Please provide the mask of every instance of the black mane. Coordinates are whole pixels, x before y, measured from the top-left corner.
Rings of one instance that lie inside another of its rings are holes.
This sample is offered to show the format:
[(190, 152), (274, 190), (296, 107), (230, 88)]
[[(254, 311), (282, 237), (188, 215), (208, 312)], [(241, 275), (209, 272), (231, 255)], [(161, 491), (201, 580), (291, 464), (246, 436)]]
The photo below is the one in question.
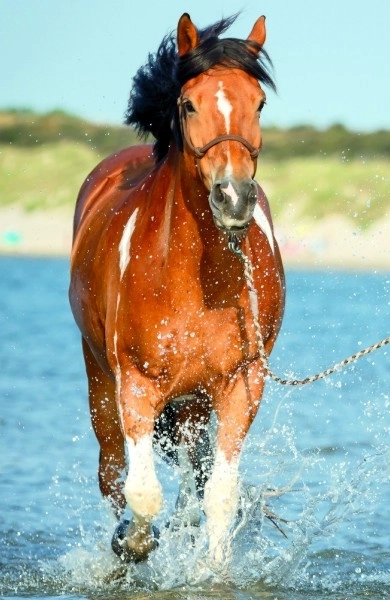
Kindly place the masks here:
[[(241, 69), (272, 89), (276, 89), (265, 63), (271, 64), (270, 58), (264, 49), (254, 42), (232, 38), (219, 39), (219, 35), (226, 31), (238, 16), (234, 15), (200, 31), (200, 43), (195, 49), (180, 58), (176, 49), (174, 33), (172, 33), (164, 38), (155, 54), (149, 54), (147, 63), (139, 69), (134, 78), (128, 106), (125, 116), (125, 123), (134, 126), (141, 136), (153, 135), (155, 139), (154, 151), (157, 161), (166, 156), (170, 144), (173, 138), (182, 147), (181, 135), (178, 120), (177, 100), (182, 86), (189, 80), (217, 65)], [(260, 54), (254, 54), (253, 49)]]

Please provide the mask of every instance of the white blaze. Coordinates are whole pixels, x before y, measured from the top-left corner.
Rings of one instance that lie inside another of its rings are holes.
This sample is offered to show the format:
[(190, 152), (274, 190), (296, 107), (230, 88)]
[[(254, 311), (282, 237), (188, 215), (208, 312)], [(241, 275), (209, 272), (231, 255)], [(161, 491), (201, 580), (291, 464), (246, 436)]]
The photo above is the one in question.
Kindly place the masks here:
[(136, 208), (130, 217), (124, 229), (121, 240), (119, 244), (119, 257), (120, 277), (122, 277), (127, 267), (130, 260), (130, 250), (131, 238), (135, 228), (136, 218), (137, 218), (138, 208)]
[(230, 115), (232, 111), (232, 106), (226, 97), (224, 90), (223, 82), (219, 81), (219, 88), (215, 95), (217, 98), (217, 107), (219, 111), (220, 111), (224, 118), (225, 122), (226, 133), (230, 133)]
[[(217, 107), (224, 119), (225, 125), (225, 130), (226, 134), (230, 134), (230, 116), (233, 108), (231, 104), (225, 95), (223, 82), (220, 80), (218, 84), (219, 88), (215, 95), (217, 99)], [(230, 151), (227, 155), (228, 159), (226, 166), (226, 170), (225, 177), (230, 178), (233, 172), (231, 163), (230, 158)], [(232, 197), (233, 203), (234, 201)]]

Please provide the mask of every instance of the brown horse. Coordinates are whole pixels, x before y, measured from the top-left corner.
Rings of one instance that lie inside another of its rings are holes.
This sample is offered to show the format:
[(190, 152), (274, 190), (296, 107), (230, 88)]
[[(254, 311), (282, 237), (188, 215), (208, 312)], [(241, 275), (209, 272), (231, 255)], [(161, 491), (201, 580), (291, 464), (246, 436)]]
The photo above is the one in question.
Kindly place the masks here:
[[(172, 461), (186, 455), (193, 472), (199, 510), (192, 513), (191, 522), (197, 524), (205, 511), (211, 558), (222, 560), (239, 501), (238, 463), (242, 445), (261, 402), (265, 375), (259, 354), (242, 263), (228, 248), (228, 239), (239, 245), (252, 261), (259, 304), (259, 318), (267, 354), (271, 352), (281, 324), (284, 305), (284, 275), (265, 194), (254, 180), (261, 140), (259, 117), (266, 98), (261, 84), (275, 87), (265, 65), (265, 18), (260, 16), (246, 40), (219, 37), (236, 18), (231, 17), (199, 32), (186, 13), (178, 22), (177, 39), (169, 35), (135, 77), (126, 120), (142, 134), (153, 133), (156, 145), (130, 147), (101, 162), (82, 186), (76, 206), (71, 267), (70, 303), (81, 334), (89, 387), (89, 400), (93, 427), (100, 445), (99, 481), (102, 494), (110, 499), (119, 519), (128, 504), (133, 520), (121, 522), (113, 539), (113, 549), (125, 560), (144, 560), (156, 545), (151, 524), (163, 505), (162, 487), (156, 476), (153, 452), (156, 444)], [(215, 449), (209, 442), (207, 428), (211, 413), (216, 415), (217, 424)], [(180, 509), (189, 502), (186, 492), (189, 483), (188, 472), (177, 501)], [(126, 450), (129, 464), (124, 483), (121, 477), (126, 467)]]

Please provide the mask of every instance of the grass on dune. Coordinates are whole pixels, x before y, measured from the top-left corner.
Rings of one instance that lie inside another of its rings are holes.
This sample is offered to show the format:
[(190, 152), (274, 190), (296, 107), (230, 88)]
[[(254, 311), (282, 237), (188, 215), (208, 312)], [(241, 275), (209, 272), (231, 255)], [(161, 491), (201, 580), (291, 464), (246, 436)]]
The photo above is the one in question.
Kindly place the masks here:
[(301, 157), (278, 161), (264, 161), (259, 164), (257, 175), (269, 198), (274, 216), (281, 218), (294, 207), (297, 216), (319, 220), (332, 214), (341, 214), (350, 219), (357, 219), (359, 225), (364, 228), (388, 214), (390, 198), (390, 181), (388, 161), (384, 159), (366, 160), (358, 159), (344, 160), (334, 156), (330, 157)]
[(101, 159), (96, 152), (83, 144), (76, 144), (69, 142), (59, 142), (39, 146), (35, 148), (17, 147), (0, 147), (0, 207), (9, 206), (15, 204), (22, 206), (26, 211), (46, 210), (64, 207), (72, 207), (75, 203), (78, 191), (83, 181), (91, 170)]
[[(341, 214), (351, 219), (356, 219), (363, 229), (387, 214), (390, 198), (390, 182), (388, 162), (385, 158), (364, 160), (357, 158), (347, 160), (343, 157), (329, 156), (299, 157), (276, 160), (260, 156), (257, 177), (269, 198), (275, 219), (282, 219), (294, 209), (294, 214), (300, 217), (319, 220), (330, 214)], [(32, 147), (5, 145), (0, 146), (0, 207), (18, 204), (28, 211), (48, 210), (62, 207), (71, 210), (74, 206), (78, 191), (86, 176), (104, 156), (85, 144), (68, 141), (60, 141)]]

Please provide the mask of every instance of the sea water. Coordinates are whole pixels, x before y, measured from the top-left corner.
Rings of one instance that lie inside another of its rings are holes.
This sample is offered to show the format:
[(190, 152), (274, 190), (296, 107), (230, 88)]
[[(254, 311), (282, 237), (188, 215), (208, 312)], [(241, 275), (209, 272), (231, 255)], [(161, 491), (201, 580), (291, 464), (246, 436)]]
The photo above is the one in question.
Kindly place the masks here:
[[(208, 598), (235, 599), (383, 599), (390, 595), (389, 425), (390, 361), (386, 347), (323, 380), (302, 388), (287, 388), (268, 381), (262, 405), (246, 441), (241, 462), (241, 504), (232, 537), (231, 555), (222, 569), (215, 569), (208, 561), (204, 523), (197, 531), (165, 527), (174, 508), (180, 474), (157, 459), (159, 477), (163, 484), (165, 503), (158, 521), (161, 531), (160, 546), (144, 564), (130, 566), (123, 572), (109, 547), (115, 522), (97, 487), (98, 448), (89, 422), (86, 383), (78, 333), (67, 302), (68, 268), (67, 260), (1, 257), (0, 262), (0, 536), (0, 597), (22, 598), (204, 599)], [(292, 271), (287, 273), (287, 307), (282, 331), (271, 358), (271, 366), (279, 375), (306, 377), (326, 368), (359, 350), (389, 335), (389, 298), (390, 276), (385, 273), (365, 273)]]

